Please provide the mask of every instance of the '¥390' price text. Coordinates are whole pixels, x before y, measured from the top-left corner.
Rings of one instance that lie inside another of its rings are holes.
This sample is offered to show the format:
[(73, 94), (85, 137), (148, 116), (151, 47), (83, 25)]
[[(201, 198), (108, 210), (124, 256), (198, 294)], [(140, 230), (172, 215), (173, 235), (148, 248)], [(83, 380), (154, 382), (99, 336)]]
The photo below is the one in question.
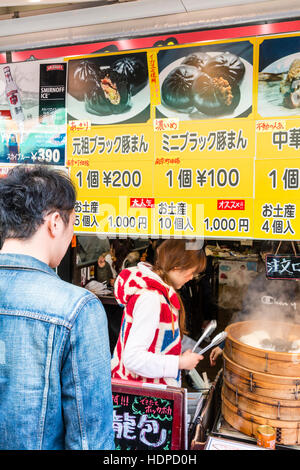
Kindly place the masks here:
[(55, 163), (59, 163), (60, 159), (60, 153), (59, 149), (44, 148), (40, 148), (36, 153), (32, 153), (31, 159), (33, 162), (37, 160), (38, 162)]

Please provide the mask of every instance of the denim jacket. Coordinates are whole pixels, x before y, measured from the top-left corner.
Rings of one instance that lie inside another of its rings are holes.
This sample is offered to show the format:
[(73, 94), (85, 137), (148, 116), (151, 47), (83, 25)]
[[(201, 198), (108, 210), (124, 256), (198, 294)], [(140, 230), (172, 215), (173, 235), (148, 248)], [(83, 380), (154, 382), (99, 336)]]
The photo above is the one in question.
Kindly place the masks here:
[(84, 289), (62, 281), (48, 265), (30, 256), (0, 253), (0, 450), (41, 449), (45, 450), (80, 449), (114, 449), (114, 439), (112, 423), (113, 412), (112, 403), (109, 344), (106, 314), (100, 301), (92, 294)]

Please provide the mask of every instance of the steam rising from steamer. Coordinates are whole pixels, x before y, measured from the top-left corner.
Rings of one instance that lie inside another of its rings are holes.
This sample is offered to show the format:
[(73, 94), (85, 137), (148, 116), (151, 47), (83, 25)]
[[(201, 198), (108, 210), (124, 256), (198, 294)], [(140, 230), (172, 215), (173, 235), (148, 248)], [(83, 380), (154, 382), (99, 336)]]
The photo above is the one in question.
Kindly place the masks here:
[(300, 322), (299, 301), (299, 284), (295, 281), (276, 281), (265, 281), (272, 284), (272, 291), (264, 290), (258, 292), (255, 287), (247, 293), (243, 310), (234, 314), (231, 323), (243, 321), (251, 321), (258, 324), (256, 328), (248, 334), (242, 336), (238, 339), (246, 344), (257, 348), (280, 352), (300, 353), (300, 337), (292, 334), (287, 335), (283, 324), (287, 323), (291, 324)]

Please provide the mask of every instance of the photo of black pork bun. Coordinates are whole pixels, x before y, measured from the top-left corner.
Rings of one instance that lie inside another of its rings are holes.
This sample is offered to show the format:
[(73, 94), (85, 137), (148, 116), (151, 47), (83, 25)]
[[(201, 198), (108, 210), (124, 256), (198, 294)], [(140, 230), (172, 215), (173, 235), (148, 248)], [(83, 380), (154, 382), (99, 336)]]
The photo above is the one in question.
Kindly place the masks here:
[(193, 108), (193, 100), (191, 92), (193, 83), (200, 72), (196, 67), (185, 65), (180, 65), (172, 70), (167, 76), (163, 82), (161, 89), (161, 96), (164, 104), (178, 111), (187, 112)]
[(131, 105), (131, 93), (129, 84), (118, 74), (110, 69), (99, 70), (98, 77), (98, 81), (92, 89), (85, 94), (85, 109), (90, 113), (102, 116), (107, 115), (124, 113)]
[(134, 95), (139, 91), (146, 85), (148, 77), (147, 69), (145, 64), (139, 59), (135, 57), (124, 57), (117, 60), (112, 66), (112, 70), (118, 73), (125, 80), (130, 84), (132, 93)]
[(87, 60), (75, 60), (69, 62), (68, 67), (68, 93), (79, 101), (83, 101), (86, 93), (87, 93), (94, 87), (98, 80), (97, 73), (97, 68), (95, 64)]
[(205, 73), (201, 72), (195, 80), (192, 87), (193, 102), (197, 110), (209, 116), (218, 116), (232, 113), (237, 106), (240, 100), (240, 90), (238, 86), (231, 86), (229, 82), (223, 78), (213, 78)]
[(195, 52), (190, 54), (183, 60), (182, 65), (190, 65), (195, 67), (201, 70), (204, 68), (211, 59), (211, 58), (207, 53), (201, 52)]
[(238, 56), (229, 52), (225, 52), (214, 57), (209, 61), (203, 69), (204, 72), (214, 78), (219, 78), (221, 77), (230, 82), (230, 84), (239, 84), (243, 77), (245, 73), (245, 66)]

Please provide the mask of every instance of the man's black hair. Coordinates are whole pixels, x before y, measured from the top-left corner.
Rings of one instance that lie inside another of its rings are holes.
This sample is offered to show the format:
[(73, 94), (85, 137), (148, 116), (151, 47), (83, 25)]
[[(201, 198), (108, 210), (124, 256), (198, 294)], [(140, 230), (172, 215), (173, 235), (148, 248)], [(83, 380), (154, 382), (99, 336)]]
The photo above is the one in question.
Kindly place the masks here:
[(7, 176), (0, 179), (0, 238), (2, 243), (8, 238), (23, 239), (27, 239), (31, 238), (44, 221), (44, 217), (50, 213), (58, 211), (66, 224), (68, 223), (70, 214), (74, 207), (76, 199), (76, 192), (73, 184), (65, 172), (51, 168), (45, 165), (38, 165), (31, 167), (24, 165), (18, 165), (10, 170)]

